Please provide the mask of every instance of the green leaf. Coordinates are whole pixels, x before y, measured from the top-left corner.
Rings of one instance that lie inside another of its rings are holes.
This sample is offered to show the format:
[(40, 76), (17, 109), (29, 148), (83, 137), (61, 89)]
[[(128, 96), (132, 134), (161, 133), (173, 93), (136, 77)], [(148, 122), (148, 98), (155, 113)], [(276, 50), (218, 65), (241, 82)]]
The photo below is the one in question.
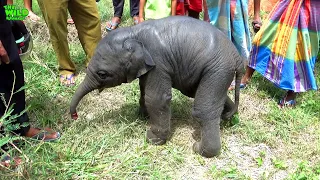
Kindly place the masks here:
[(11, 141), (11, 137), (1, 137), (0, 140), (0, 147), (1, 147), (6, 144), (10, 142)]

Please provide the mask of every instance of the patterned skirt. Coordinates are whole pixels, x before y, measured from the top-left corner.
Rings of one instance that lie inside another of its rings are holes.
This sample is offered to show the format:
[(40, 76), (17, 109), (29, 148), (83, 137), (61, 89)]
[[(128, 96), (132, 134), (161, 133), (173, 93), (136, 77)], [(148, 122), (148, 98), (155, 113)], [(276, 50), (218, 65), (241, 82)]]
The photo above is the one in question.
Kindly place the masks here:
[(251, 46), (251, 40), (249, 27), (248, 22), (248, 0), (207, 0), (207, 7), (210, 20), (210, 23), (215, 26), (223, 32), (231, 40), (238, 50), (241, 55), (247, 59), (249, 57)]
[(292, 90), (295, 92), (304, 92), (311, 89), (316, 90), (317, 88), (316, 81), (314, 75), (314, 69), (315, 63), (319, 49), (320, 7), (320, 0), (280, 0), (269, 15), (268, 21), (265, 21), (259, 32), (256, 35), (253, 40), (253, 45), (249, 61), (249, 67), (254, 69), (281, 89), (288, 90)]

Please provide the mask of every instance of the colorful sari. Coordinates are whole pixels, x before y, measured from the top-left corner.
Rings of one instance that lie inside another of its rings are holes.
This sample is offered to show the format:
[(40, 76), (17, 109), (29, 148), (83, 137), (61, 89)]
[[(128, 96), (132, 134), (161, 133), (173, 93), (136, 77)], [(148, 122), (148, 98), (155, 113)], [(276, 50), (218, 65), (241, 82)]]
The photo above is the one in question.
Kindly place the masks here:
[(255, 36), (248, 66), (254, 69), (281, 89), (290, 90), (297, 92), (304, 92), (311, 89), (317, 90), (316, 82), (313, 71), (319, 48), (320, 8), (320, 0), (280, 0), (269, 15), (269, 21), (265, 21), (259, 32)]
[(249, 27), (248, 20), (248, 0), (207, 0), (207, 6), (209, 15), (210, 23), (218, 28), (229, 37), (229, 38), (234, 44), (238, 50), (241, 55), (247, 59), (249, 56), (251, 48), (251, 40)]

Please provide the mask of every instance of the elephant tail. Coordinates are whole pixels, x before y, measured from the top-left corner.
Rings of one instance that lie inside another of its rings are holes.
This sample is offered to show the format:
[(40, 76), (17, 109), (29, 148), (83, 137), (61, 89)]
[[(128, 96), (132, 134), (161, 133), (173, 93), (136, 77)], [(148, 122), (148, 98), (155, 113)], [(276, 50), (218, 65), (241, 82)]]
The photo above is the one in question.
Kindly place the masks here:
[(238, 112), (238, 108), (240, 99), (240, 86), (242, 77), (244, 74), (244, 63), (245, 59), (244, 58), (240, 56), (237, 65), (235, 76), (236, 76), (235, 81), (235, 102), (234, 100), (235, 105), (233, 109), (225, 114), (223, 118), (224, 119), (230, 119), (234, 114)]

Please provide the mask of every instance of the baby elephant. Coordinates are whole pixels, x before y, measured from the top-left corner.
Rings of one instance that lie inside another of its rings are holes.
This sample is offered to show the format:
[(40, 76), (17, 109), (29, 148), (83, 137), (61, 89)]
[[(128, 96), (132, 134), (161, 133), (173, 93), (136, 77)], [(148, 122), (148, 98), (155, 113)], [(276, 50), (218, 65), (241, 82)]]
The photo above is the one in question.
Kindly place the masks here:
[[(172, 97), (172, 87), (181, 91), (184, 95), (194, 98), (194, 104), (192, 114), (199, 122), (201, 127), (201, 141), (194, 143), (193, 150), (205, 157), (212, 157), (219, 154), (221, 149), (220, 134), (220, 118), (229, 119), (238, 109), (240, 79), (244, 71), (243, 59), (239, 54), (232, 42), (218, 29), (206, 22), (183, 16), (174, 16), (156, 20), (149, 20), (132, 27), (120, 28), (109, 33), (99, 42), (94, 55), (87, 68), (87, 75), (76, 91), (72, 99), (70, 110), (73, 118), (77, 119), (76, 107), (84, 96), (95, 89), (103, 90), (105, 88), (113, 87), (130, 82), (139, 77), (140, 93), (140, 112), (148, 116), (151, 127), (147, 132), (147, 140), (152, 143), (160, 145), (166, 142), (171, 128), (170, 121), (171, 117), (170, 104)], [(235, 104), (228, 96), (227, 90), (236, 74)]]

